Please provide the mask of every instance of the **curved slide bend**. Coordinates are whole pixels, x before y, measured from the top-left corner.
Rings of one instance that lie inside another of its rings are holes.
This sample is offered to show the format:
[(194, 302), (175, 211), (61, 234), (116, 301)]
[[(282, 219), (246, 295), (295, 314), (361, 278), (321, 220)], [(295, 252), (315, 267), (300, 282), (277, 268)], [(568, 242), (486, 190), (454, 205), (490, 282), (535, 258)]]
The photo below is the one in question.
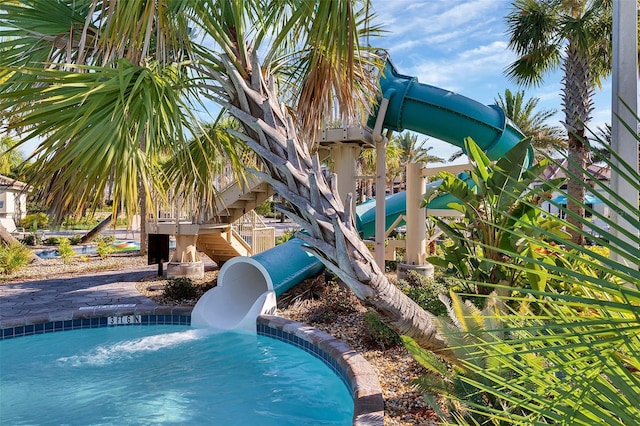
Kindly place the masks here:
[[(410, 130), (437, 138), (462, 148), (466, 137), (471, 136), (491, 160), (499, 159), (525, 137), (506, 117), (503, 111), (496, 105), (486, 106), (461, 95), (419, 82), (417, 78), (399, 74), (393, 65), (388, 61), (380, 81), (382, 96), (389, 100), (383, 126), (394, 131)], [(294, 239), (286, 243), (252, 257), (238, 257), (230, 260), (223, 265), (218, 276), (218, 285), (203, 295), (192, 312), (192, 324), (196, 326), (207, 326), (220, 329), (243, 329), (254, 332), (257, 315), (274, 313), (276, 309), (276, 297), (304, 280), (318, 273), (323, 267), (321, 262), (301, 248), (302, 240)], [(375, 232), (375, 200), (357, 206), (356, 217), (358, 230), (364, 238), (371, 238)], [(386, 197), (386, 223), (388, 228), (406, 209), (406, 193), (402, 192)], [(436, 198), (427, 207), (433, 209), (446, 208), (447, 200)], [(372, 128), (376, 120), (376, 115), (370, 117), (368, 125)]]
[[(423, 83), (419, 83), (417, 78), (400, 74), (388, 59), (380, 80), (381, 96), (389, 100), (382, 127), (399, 132), (406, 129), (437, 138), (460, 148), (464, 148), (464, 139), (471, 136), (491, 160), (497, 160), (519, 143), (525, 136), (506, 116), (501, 108), (496, 105), (486, 106), (462, 95)], [(371, 238), (375, 233), (375, 202), (368, 202), (357, 206), (357, 225), (363, 238)], [(399, 192), (386, 198), (386, 229), (399, 217), (405, 214), (406, 192)], [(448, 210), (447, 204), (453, 199), (449, 194), (434, 198), (426, 207), (431, 210)], [(370, 128), (374, 127), (377, 115), (377, 109), (367, 123)], [(528, 158), (533, 159), (532, 150)]]

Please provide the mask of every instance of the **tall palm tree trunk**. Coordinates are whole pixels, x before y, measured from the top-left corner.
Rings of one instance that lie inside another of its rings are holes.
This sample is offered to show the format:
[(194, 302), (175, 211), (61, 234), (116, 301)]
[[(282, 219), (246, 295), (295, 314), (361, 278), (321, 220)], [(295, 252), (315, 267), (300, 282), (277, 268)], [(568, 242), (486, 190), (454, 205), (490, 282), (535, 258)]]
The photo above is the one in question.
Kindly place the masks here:
[[(589, 148), (585, 145), (586, 137), (585, 124), (589, 121), (593, 107), (593, 88), (590, 82), (590, 75), (588, 59), (577, 46), (577, 42), (571, 41), (567, 47), (565, 61), (563, 65), (565, 73), (563, 91), (563, 109), (569, 134), (568, 153), (568, 169), (570, 176), (567, 186), (568, 199), (567, 208), (574, 215), (569, 215), (567, 221), (578, 229), (583, 229), (581, 224), (577, 217), (584, 217), (585, 213), (584, 203), (585, 195), (585, 188), (584, 184)], [(584, 244), (584, 235), (570, 228), (571, 241), (580, 245)]]
[(297, 236), (309, 244), (307, 248), (349, 287), (359, 299), (372, 308), (398, 333), (412, 337), (421, 347), (430, 350), (455, 363), (456, 359), (445, 342), (437, 333), (433, 315), (424, 310), (393, 285), (379, 268), (356, 230), (354, 213), (351, 209), (351, 196), (347, 197), (344, 206), (337, 191), (337, 180), (334, 174), (329, 184), (324, 178), (317, 155), (311, 156), (306, 144), (299, 140), (291, 118), (278, 103), (275, 87), (263, 80), (257, 58), (254, 54), (252, 68), (254, 72), (245, 80), (229, 60), (224, 60), (223, 64), (230, 81), (224, 86), (229, 102), (223, 102), (230, 112), (243, 123), (246, 133), (231, 132), (246, 143), (262, 160), (267, 173), (253, 170), (255, 174), (269, 182), (278, 194), (291, 204), (291, 208), (281, 207), (287, 215), (307, 231)]

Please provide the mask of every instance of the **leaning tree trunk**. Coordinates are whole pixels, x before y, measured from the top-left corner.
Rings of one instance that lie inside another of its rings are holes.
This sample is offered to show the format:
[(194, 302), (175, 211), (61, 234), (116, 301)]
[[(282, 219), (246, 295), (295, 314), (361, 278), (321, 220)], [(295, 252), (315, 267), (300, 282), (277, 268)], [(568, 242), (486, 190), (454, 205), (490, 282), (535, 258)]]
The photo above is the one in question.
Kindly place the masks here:
[(263, 79), (257, 57), (254, 53), (251, 76), (245, 81), (230, 60), (223, 60), (224, 74), (212, 72), (225, 91), (224, 98), (218, 100), (238, 119), (243, 123), (246, 133), (229, 131), (242, 140), (262, 159), (266, 172), (253, 170), (253, 172), (271, 184), (276, 192), (291, 204), (292, 208), (282, 207), (286, 214), (306, 231), (297, 235), (308, 244), (308, 248), (328, 269), (339, 277), (354, 293), (359, 299), (372, 308), (397, 332), (411, 337), (422, 347), (456, 363), (455, 357), (437, 331), (433, 315), (423, 309), (393, 285), (379, 268), (355, 227), (354, 213), (351, 209), (351, 193), (343, 205), (337, 190), (337, 179), (333, 174), (330, 184), (324, 178), (317, 155), (311, 156), (307, 145), (298, 139), (291, 118), (277, 100), (277, 94), (272, 79), (267, 83)]
[[(21, 244), (19, 240), (18, 240), (12, 235), (8, 231), (4, 226), (0, 224), (0, 240), (8, 245), (13, 244)], [(29, 254), (29, 260), (28, 258), (29, 263), (37, 263), (41, 262), (41, 258), (40, 258), (31, 250)]]
[(109, 226), (112, 222), (112, 214), (110, 214), (97, 225), (88, 232), (81, 238), (80, 243), (87, 243), (92, 241)]

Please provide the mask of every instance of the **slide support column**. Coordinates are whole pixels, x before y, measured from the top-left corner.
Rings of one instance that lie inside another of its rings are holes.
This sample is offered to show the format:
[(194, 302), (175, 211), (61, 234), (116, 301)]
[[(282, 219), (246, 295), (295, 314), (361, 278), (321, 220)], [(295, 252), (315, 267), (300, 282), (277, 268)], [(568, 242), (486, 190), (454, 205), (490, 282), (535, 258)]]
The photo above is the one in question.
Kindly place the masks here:
[(408, 163), (406, 166), (407, 177), (406, 200), (406, 248), (404, 261), (398, 264), (398, 279), (404, 278), (409, 270), (413, 270), (423, 276), (433, 277), (434, 270), (433, 266), (426, 261), (426, 208), (421, 206), (422, 201), (426, 184), (426, 179), (422, 175), (423, 163)]
[(355, 143), (349, 144), (340, 144), (336, 147), (332, 149), (332, 157), (334, 161), (335, 169), (338, 179), (338, 192), (343, 203), (346, 202), (347, 193), (352, 193), (352, 204), (351, 209), (355, 212), (355, 204), (357, 199), (356, 194), (356, 162), (361, 148)]
[(186, 277), (199, 279), (204, 277), (204, 265), (197, 252), (196, 245), (198, 234), (176, 234), (176, 248), (171, 260), (167, 265), (167, 278), (182, 277)]
[[(636, 36), (637, 32), (637, 1), (613, 0), (613, 56), (612, 79), (612, 135), (611, 144), (612, 150), (618, 153), (622, 159), (626, 159), (633, 170), (638, 171), (638, 145), (634, 136), (624, 127), (623, 122), (633, 129), (637, 126), (636, 117), (638, 102), (637, 97), (638, 93), (637, 70), (638, 65)], [(616, 170), (611, 169), (611, 188), (615, 193), (623, 194), (627, 200), (638, 200), (638, 192), (633, 186), (631, 182), (627, 182)], [(618, 206), (617, 210), (613, 209), (610, 216), (614, 222), (628, 232), (637, 236), (639, 231), (623, 218), (624, 206)], [(627, 243), (633, 245), (633, 239), (613, 228), (612, 233)], [(625, 257), (612, 250), (610, 257), (620, 263), (626, 263)], [(633, 210), (625, 212), (632, 216)], [(612, 159), (614, 164), (618, 163), (617, 159)]]
[(375, 243), (375, 262), (384, 273), (385, 269), (385, 240), (386, 226), (385, 222), (386, 202), (386, 148), (388, 140), (383, 136), (380, 141), (376, 141), (376, 193), (375, 198), (376, 202)]

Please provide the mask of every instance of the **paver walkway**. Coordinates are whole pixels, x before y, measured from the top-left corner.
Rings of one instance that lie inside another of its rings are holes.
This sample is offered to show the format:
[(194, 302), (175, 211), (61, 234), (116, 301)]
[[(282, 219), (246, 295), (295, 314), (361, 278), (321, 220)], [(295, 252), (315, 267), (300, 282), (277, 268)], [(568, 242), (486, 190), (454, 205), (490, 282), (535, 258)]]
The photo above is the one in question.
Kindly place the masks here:
[(147, 308), (152, 309), (158, 306), (151, 300), (143, 296), (136, 290), (135, 285), (141, 279), (154, 273), (158, 268), (154, 265), (147, 267), (125, 270), (99, 272), (68, 278), (55, 278), (38, 281), (20, 282), (0, 285), (0, 328), (13, 325), (28, 318), (32, 321), (39, 316), (44, 321), (53, 321), (69, 318), (75, 310), (92, 310), (124, 307)]

